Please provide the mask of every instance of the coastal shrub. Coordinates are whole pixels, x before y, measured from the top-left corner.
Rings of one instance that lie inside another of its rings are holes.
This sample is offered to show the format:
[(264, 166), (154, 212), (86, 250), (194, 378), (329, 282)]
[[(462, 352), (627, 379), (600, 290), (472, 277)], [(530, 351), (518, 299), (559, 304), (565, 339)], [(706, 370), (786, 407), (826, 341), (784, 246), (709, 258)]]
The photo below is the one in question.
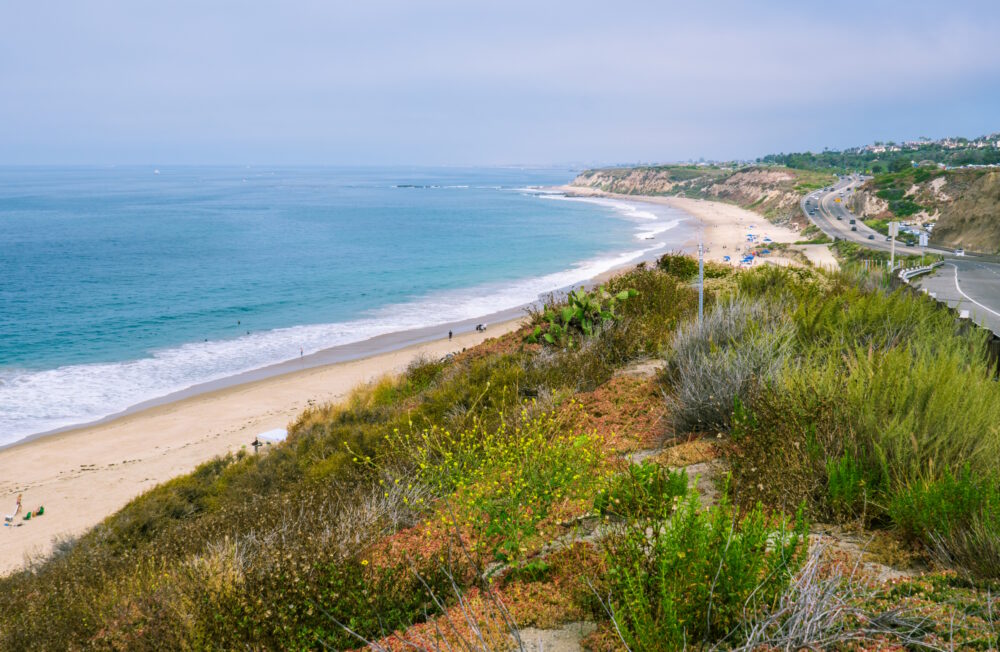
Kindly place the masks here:
[(740, 517), (724, 497), (718, 506), (702, 510), (695, 489), (682, 496), (664, 497), (654, 512), (615, 526), (604, 543), (610, 598), (606, 606), (624, 643), (632, 650), (675, 650), (720, 641), (763, 609), (772, 606), (784, 592), (803, 561), (806, 548), (807, 523), (801, 513), (793, 522), (767, 515), (759, 505)]
[(607, 285), (609, 292), (616, 293), (632, 288), (638, 292), (637, 300), (624, 302), (619, 309), (619, 323), (608, 335), (625, 339), (629, 345), (623, 354), (623, 360), (638, 355), (658, 355), (669, 343), (669, 339), (676, 326), (697, 310), (697, 292), (689, 286), (668, 275), (653, 269), (636, 268), (612, 278)]
[(449, 504), (452, 511), (450, 518), (478, 533), (471, 550), (486, 554), (489, 561), (516, 561), (523, 557), (538, 532), (538, 526), (558, 506), (590, 499), (602, 477), (602, 456), (599, 437), (585, 433), (573, 434), (552, 414), (530, 415), (525, 412), (515, 426), (508, 426), (504, 420), (495, 431), (478, 425), (456, 433), (435, 428), (416, 434), (396, 433), (397, 445), (413, 449), (417, 479), (439, 495), (452, 495)]
[(688, 475), (683, 469), (671, 470), (651, 460), (645, 460), (639, 464), (630, 464), (625, 472), (615, 475), (608, 486), (599, 491), (594, 501), (594, 508), (602, 515), (629, 516), (633, 517), (654, 515), (665, 500), (669, 501), (675, 497), (686, 495), (688, 487)]
[(846, 520), (856, 517), (864, 519), (870, 502), (880, 488), (881, 474), (867, 467), (852, 454), (845, 452), (838, 458), (829, 459), (826, 463), (827, 493), (826, 500), (830, 510), (838, 520)]
[(967, 464), (977, 473), (991, 473), (1000, 452), (1000, 388), (987, 375), (984, 359), (969, 359), (968, 351), (960, 345), (946, 348), (937, 342), (916, 342), (911, 345), (891, 349), (878, 356), (864, 350), (855, 351), (841, 371), (844, 382), (840, 403), (844, 418), (858, 434), (881, 457), (892, 479), (901, 484), (923, 478), (935, 478), (947, 470), (955, 473)]
[[(677, 279), (686, 283), (697, 280), (698, 272), (698, 261), (696, 257), (679, 252), (670, 252), (657, 259), (656, 268)], [(733, 273), (733, 268), (729, 265), (711, 261), (703, 261), (703, 267), (704, 277), (708, 279), (717, 278), (723, 278)]]
[(685, 282), (690, 281), (696, 277), (698, 273), (698, 259), (680, 252), (669, 252), (657, 259), (656, 264), (657, 268), (678, 279)]
[(957, 473), (947, 470), (936, 480), (915, 483), (896, 492), (889, 505), (889, 512), (895, 525), (903, 535), (923, 542), (943, 565), (959, 568), (977, 578), (1000, 580), (1000, 479), (995, 475), (973, 474), (967, 466)]
[(930, 532), (929, 548), (935, 557), (942, 565), (960, 570), (964, 576), (975, 582), (979, 580), (995, 581), (1000, 580), (1000, 517), (996, 511), (988, 511), (984, 509), (972, 515), (967, 525), (953, 528), (944, 533)]
[(675, 430), (679, 433), (694, 431), (728, 431), (736, 400), (747, 406), (752, 400), (752, 389), (757, 384), (767, 382), (783, 365), (791, 344), (791, 327), (778, 304), (728, 297), (707, 312), (702, 322), (690, 321), (679, 328), (674, 336), (672, 350), (668, 353), (665, 378), (672, 391), (667, 398)]
[(851, 432), (841, 429), (834, 416), (835, 401), (806, 387), (791, 385), (784, 374), (775, 383), (756, 392), (753, 400), (754, 410), (741, 407), (740, 418), (734, 420), (729, 456), (734, 496), (741, 505), (748, 507), (760, 502), (789, 513), (804, 503), (813, 514), (831, 516), (827, 508), (826, 463), (854, 449)]
[(752, 300), (766, 298), (768, 302), (787, 302), (790, 297), (795, 297), (804, 292), (814, 291), (821, 278), (818, 272), (810, 269), (799, 267), (781, 267), (774, 265), (763, 265), (740, 274), (736, 277), (739, 297)]
[[(791, 315), (795, 324), (797, 337), (803, 350), (810, 347), (810, 352), (830, 352), (840, 357), (855, 348), (885, 350), (919, 341), (923, 345), (955, 346), (957, 333), (953, 317), (932, 300), (913, 296), (901, 290), (891, 293), (865, 292), (853, 287), (845, 287), (834, 293), (801, 295)], [(967, 348), (976, 344), (962, 340), (961, 345)]]
[(905, 535), (915, 538), (926, 537), (929, 533), (946, 534), (955, 529), (968, 527), (975, 515), (985, 510), (991, 512), (1000, 510), (1000, 484), (993, 478), (975, 475), (966, 467), (956, 473), (946, 470), (939, 479), (914, 483), (898, 491), (893, 497), (889, 507), (889, 511), (894, 523)]
[(773, 500), (777, 505), (806, 498), (819, 511), (840, 519), (864, 511), (868, 520), (886, 518), (886, 506), (895, 492), (920, 482), (937, 480), (947, 473), (957, 474), (967, 466), (977, 475), (992, 476), (1000, 445), (1000, 390), (985, 371), (985, 362), (971, 354), (962, 338), (929, 342), (917, 338), (880, 352), (871, 345), (837, 356), (817, 353), (785, 369), (773, 383), (754, 398), (754, 419), (740, 425), (733, 462), (736, 485), (744, 501)]

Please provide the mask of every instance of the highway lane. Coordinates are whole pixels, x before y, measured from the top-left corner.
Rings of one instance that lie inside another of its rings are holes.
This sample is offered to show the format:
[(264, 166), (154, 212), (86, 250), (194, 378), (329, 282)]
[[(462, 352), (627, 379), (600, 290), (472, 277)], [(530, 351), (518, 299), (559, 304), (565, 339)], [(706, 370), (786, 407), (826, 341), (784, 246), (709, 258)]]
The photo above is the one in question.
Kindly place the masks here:
[[(830, 190), (822, 189), (809, 194), (801, 202), (802, 209), (808, 218), (830, 237), (855, 242), (872, 249), (888, 252), (891, 250), (891, 242), (887, 241), (885, 236), (865, 225), (862, 220), (847, 209), (847, 202), (851, 194), (867, 180), (862, 177), (854, 175), (839, 180)], [(950, 256), (952, 252), (931, 247), (921, 248), (906, 245), (896, 241), (896, 251), (901, 254), (933, 253)], [(810, 215), (810, 210), (816, 210), (815, 214)], [(855, 220), (855, 224), (850, 224), (851, 219)]]
[(958, 310), (968, 310), (970, 318), (978, 324), (987, 328), (1000, 335), (1000, 265), (967, 260), (956, 259), (948, 261), (931, 275), (914, 279), (913, 284), (934, 294), (935, 298)]
[[(897, 241), (896, 254), (938, 254), (945, 258), (946, 263), (933, 274), (915, 279), (914, 284), (936, 294), (938, 299), (959, 310), (969, 310), (971, 319), (1000, 335), (1000, 264), (973, 255), (957, 256), (953, 251), (932, 247), (907, 246)], [(822, 189), (809, 194), (801, 202), (801, 206), (808, 219), (830, 237), (851, 241), (872, 249), (888, 252), (892, 247), (885, 237), (863, 224), (862, 220), (847, 209), (846, 203), (851, 193), (866, 181), (863, 177), (853, 175), (839, 180), (830, 190)], [(856, 224), (849, 224), (852, 218)]]

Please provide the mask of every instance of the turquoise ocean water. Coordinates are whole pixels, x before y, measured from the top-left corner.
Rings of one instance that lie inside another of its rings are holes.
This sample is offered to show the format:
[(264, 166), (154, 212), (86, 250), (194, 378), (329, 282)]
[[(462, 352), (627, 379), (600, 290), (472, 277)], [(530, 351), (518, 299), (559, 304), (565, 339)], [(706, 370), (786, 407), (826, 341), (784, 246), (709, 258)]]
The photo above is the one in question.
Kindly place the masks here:
[(684, 216), (667, 208), (601, 200), (575, 200), (532, 189), (569, 182), (574, 173), (564, 169), (382, 169), (146, 166), (120, 168), (0, 168), (0, 445), (40, 432), (96, 420), (168, 393), (335, 346), (390, 332), (461, 320), (519, 306), (653, 251), (680, 246)]

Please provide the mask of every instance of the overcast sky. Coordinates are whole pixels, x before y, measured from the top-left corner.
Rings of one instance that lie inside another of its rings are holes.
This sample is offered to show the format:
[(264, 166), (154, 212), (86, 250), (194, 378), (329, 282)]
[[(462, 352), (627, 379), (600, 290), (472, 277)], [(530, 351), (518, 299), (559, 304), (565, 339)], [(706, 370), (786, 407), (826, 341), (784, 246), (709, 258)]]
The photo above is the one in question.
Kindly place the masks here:
[(222, 0), (0, 0), (0, 163), (235, 163), (420, 164), (599, 163), (757, 157), (770, 152), (844, 147), (879, 140), (1000, 132), (1000, 2), (808, 2), (532, 1)]

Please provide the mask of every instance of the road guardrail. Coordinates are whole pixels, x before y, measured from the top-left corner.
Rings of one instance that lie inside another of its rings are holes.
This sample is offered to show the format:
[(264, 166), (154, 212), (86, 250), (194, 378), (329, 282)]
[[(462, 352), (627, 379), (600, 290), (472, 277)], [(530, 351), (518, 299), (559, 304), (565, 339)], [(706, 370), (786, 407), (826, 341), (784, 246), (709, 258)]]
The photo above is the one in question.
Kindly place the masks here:
[(909, 283), (910, 279), (914, 278), (923, 274), (929, 273), (944, 263), (941, 262), (937, 262), (930, 265), (913, 268), (905, 268), (900, 270), (898, 274), (899, 278), (904, 282)]

